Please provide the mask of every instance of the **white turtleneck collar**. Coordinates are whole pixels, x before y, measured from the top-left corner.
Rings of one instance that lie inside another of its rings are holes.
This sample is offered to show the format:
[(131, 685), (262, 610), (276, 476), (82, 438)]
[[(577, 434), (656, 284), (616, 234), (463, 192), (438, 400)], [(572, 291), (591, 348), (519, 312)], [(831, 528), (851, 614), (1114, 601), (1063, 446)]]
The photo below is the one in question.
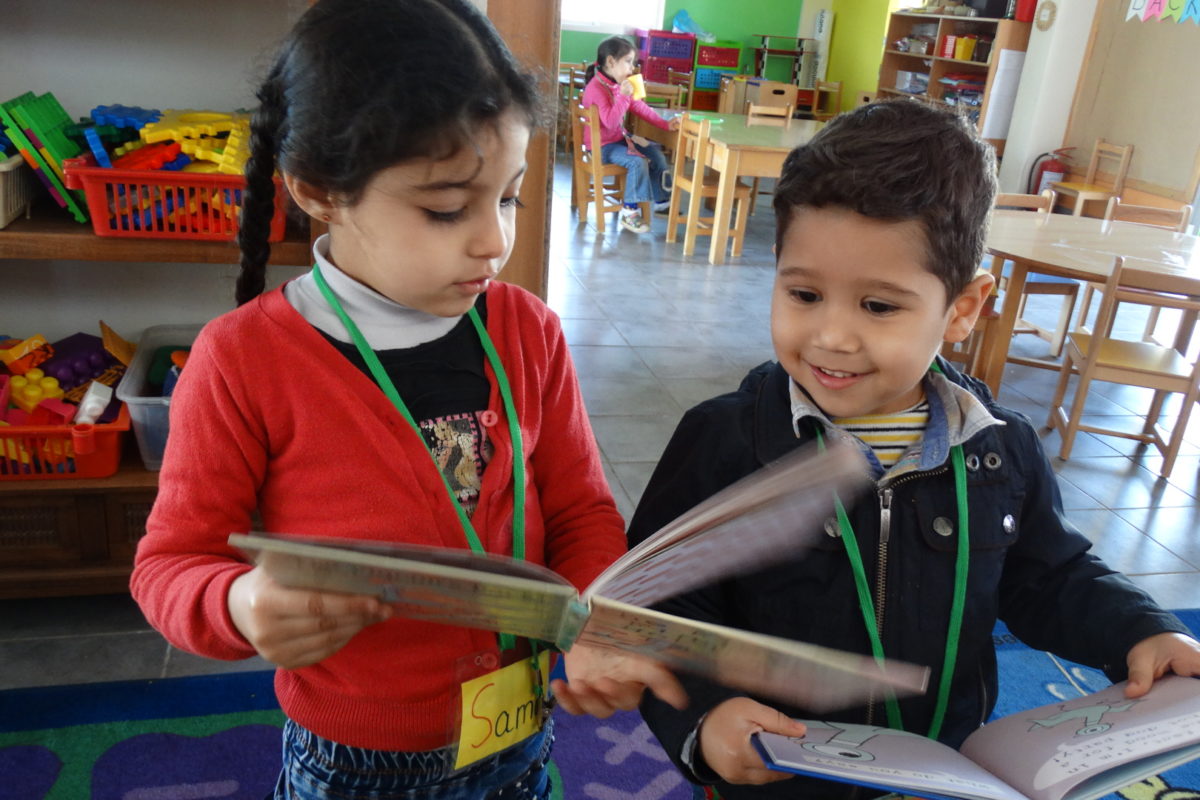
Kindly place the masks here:
[[(398, 304), (346, 274), (329, 260), (329, 236), (325, 233), (314, 242), (313, 254), (329, 287), (340, 301), (345, 311), (358, 327), (373, 350), (383, 350), (409, 348), (443, 337), (457, 325), (462, 317), (441, 317)], [(310, 272), (284, 285), (284, 297), (307, 321), (326, 334), (341, 342), (351, 343), (351, 337), (316, 285), (314, 275)]]

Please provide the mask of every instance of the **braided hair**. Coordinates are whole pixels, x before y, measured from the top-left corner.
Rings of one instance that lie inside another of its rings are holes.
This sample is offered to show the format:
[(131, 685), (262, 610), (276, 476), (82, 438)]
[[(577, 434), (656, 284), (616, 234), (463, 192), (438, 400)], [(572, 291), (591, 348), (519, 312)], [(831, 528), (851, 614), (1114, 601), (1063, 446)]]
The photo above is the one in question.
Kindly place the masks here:
[(281, 170), (350, 206), (357, 202), (374, 174), (412, 158), (447, 158), (471, 143), (480, 125), (492, 125), (510, 108), (521, 110), (532, 127), (543, 122), (545, 111), (534, 75), (522, 70), (489, 21), (467, 0), (320, 0), (301, 17), (283, 44), (257, 95), (259, 105), (251, 121), (250, 153), (245, 172), (247, 185), (238, 239), (242, 259), (235, 297), (240, 306), (263, 292), (270, 247), (267, 241), (275, 200), (274, 171)]

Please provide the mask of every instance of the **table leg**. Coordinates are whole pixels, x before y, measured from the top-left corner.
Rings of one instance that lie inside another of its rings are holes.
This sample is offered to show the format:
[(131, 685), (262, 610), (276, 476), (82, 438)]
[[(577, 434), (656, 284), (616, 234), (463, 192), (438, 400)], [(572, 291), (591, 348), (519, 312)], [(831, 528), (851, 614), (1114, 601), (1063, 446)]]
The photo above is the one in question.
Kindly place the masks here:
[(719, 265), (725, 262), (729, 233), (729, 223), (739, 170), (739, 151), (731, 149), (728, 153), (724, 168), (720, 173), (712, 229), (709, 258), (710, 264)]
[(1018, 261), (1013, 261), (1002, 307), (999, 317), (995, 322), (995, 335), (988, 354), (981, 378), (988, 386), (994, 397), (998, 397), (1013, 330), (1016, 320), (1027, 272), (1026, 266)]

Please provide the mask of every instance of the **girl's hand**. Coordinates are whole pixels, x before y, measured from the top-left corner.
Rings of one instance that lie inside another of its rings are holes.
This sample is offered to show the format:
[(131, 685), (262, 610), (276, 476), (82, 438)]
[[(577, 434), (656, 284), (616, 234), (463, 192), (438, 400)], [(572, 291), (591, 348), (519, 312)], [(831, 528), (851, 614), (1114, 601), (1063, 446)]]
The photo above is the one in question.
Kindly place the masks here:
[(674, 117), (669, 122), (669, 131), (676, 131), (680, 129), (681, 122), (679, 117)]
[(621, 94), (627, 96), (632, 96), (634, 93), (634, 88), (631, 82), (627, 78), (621, 82), (619, 89)]
[(745, 697), (739, 697), (725, 701), (715, 707), (705, 716), (698, 735), (700, 752), (708, 767), (729, 783), (757, 785), (789, 779), (790, 774), (768, 769), (751, 741), (751, 734), (764, 731), (789, 736), (803, 736), (807, 727), (776, 710)]
[(588, 714), (604, 719), (618, 710), (631, 710), (636, 708), (644, 690), (648, 688), (661, 700), (678, 709), (684, 708), (688, 701), (686, 692), (673, 674), (660, 664), (640, 656), (608, 648), (575, 644), (564, 656), (568, 682), (554, 680), (551, 685), (559, 704), (572, 715)]
[(1176, 633), (1163, 633), (1146, 638), (1131, 648), (1127, 656), (1128, 680), (1125, 695), (1130, 698), (1141, 697), (1149, 691), (1154, 681), (1161, 677), (1169, 671), (1182, 676), (1200, 676), (1200, 643), (1190, 637)]
[(394, 610), (373, 597), (287, 588), (278, 583), (258, 566), (237, 578), (230, 587), (227, 603), (234, 625), (263, 658), (285, 669), (295, 669), (316, 663), (338, 651), (363, 628), (391, 617)]

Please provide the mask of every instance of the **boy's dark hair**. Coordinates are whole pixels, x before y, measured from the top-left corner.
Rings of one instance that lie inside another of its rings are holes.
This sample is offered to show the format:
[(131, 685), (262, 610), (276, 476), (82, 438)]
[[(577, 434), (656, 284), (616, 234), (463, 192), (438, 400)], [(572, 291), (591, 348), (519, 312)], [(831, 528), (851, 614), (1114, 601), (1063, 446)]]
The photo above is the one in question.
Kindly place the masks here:
[(245, 169), (247, 185), (238, 240), (242, 256), (236, 296), (239, 305), (262, 293), (269, 252), (268, 229), (275, 202), (274, 172), (278, 168), (342, 201), (353, 205), (377, 172), (413, 158), (444, 158), (471, 144), (481, 125), (493, 124), (510, 107), (522, 111), (532, 126), (541, 123), (544, 111), (535, 78), (521, 69), (489, 21), (467, 0), (321, 0), (306, 11), (286, 38), (257, 94), (259, 104), (251, 124), (251, 153)]
[(960, 115), (905, 98), (868, 104), (832, 119), (810, 142), (793, 150), (787, 157), (773, 198), (776, 217), (776, 252), (780, 251), (795, 208), (838, 206), (875, 219), (900, 222), (914, 219), (921, 224), (927, 243), (926, 268), (944, 283), (948, 304), (954, 301), (974, 276), (984, 252), (989, 216), (996, 190), (996, 166), (993, 148), (979, 137), (971, 123)]
[(585, 81), (589, 82), (598, 70), (607, 74), (604, 70), (604, 65), (608, 56), (620, 61), (628, 52), (636, 52), (634, 45), (627, 39), (621, 36), (612, 36), (605, 39), (598, 45), (595, 63), (588, 65), (585, 75)]

